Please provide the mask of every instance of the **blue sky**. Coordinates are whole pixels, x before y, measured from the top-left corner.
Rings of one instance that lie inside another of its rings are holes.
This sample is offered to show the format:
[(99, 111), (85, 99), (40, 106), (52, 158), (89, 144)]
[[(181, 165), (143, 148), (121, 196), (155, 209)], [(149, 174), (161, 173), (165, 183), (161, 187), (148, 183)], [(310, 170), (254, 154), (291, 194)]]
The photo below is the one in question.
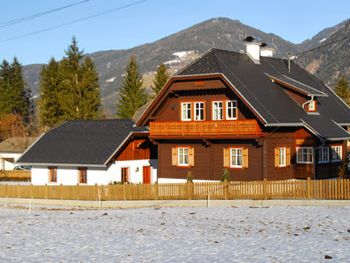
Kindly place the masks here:
[(324, 28), (334, 25), (350, 17), (350, 1), (344, 0), (335, 0), (331, 1), (321, 0), (299, 0), (281, 1), (273, 0), (269, 1), (253, 0), (247, 1), (221, 0), (147, 0), (137, 5), (85, 21), (15, 40), (7, 41), (8, 39), (69, 22), (132, 3), (138, 0), (89, 0), (85, 3), (22, 23), (6, 27), (1, 27), (1, 23), (17, 18), (31, 15), (74, 3), (79, 2), (83, 0), (59, 0), (54, 1), (42, 0), (0, 0), (0, 59), (12, 60), (13, 56), (17, 56), (21, 63), (25, 64), (38, 63), (46, 63), (52, 56), (58, 59), (62, 57), (74, 34), (77, 38), (80, 46), (87, 53), (101, 50), (124, 49), (151, 42), (208, 19), (216, 17), (226, 17), (239, 20), (243, 23), (267, 32), (272, 32), (294, 43), (299, 43), (317, 33)]

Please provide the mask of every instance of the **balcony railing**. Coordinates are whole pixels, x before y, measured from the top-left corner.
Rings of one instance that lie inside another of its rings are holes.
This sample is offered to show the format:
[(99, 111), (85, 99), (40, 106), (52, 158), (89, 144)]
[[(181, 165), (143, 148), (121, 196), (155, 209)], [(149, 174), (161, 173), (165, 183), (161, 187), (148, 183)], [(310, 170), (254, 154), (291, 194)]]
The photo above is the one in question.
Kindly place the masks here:
[(211, 136), (209, 137), (228, 136), (240, 136), (255, 135), (257, 136), (261, 134), (261, 130), (256, 120), (235, 120), (231, 121), (196, 121), (166, 122), (150, 122), (150, 137), (163, 137), (170, 136), (168, 137), (181, 136), (199, 136), (204, 137)]

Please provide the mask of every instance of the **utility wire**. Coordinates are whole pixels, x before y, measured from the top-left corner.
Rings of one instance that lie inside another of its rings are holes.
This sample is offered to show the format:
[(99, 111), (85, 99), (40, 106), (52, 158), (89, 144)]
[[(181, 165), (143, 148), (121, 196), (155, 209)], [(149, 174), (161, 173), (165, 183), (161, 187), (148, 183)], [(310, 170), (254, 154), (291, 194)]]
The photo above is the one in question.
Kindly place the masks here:
[(147, 0), (139, 0), (141, 1), (136, 1), (122, 6), (107, 10), (103, 12), (97, 13), (93, 15), (88, 16), (69, 22), (60, 24), (46, 28), (32, 32), (25, 34), (16, 36), (6, 39), (0, 41), (0, 43), (3, 43), (23, 38), (41, 33), (49, 31), (66, 26), (85, 21), (94, 18), (118, 11), (134, 6), (138, 5), (144, 2), (149, 1)]
[(341, 42), (347, 39), (350, 39), (350, 36), (347, 36), (339, 40), (332, 41), (322, 45), (316, 47), (311, 49), (299, 52), (292, 55), (290, 56), (298, 56), (303, 54), (306, 53), (322, 48), (326, 46), (334, 44), (338, 42)]
[(43, 16), (56, 12), (69, 8), (75, 6), (80, 5), (89, 1), (91, 0), (84, 0), (82, 1), (77, 2), (64, 6), (63, 6), (53, 9), (27, 16), (10, 20), (2, 22), (0, 22), (0, 28), (2, 28), (25, 22)]

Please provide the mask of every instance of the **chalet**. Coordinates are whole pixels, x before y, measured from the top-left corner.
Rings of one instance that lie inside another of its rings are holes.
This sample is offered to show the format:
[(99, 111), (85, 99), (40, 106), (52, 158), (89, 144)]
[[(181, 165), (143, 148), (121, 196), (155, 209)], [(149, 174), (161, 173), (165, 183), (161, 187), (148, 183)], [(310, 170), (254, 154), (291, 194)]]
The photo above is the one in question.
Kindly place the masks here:
[(44, 184), (55, 185), (59, 184), (66, 185), (86, 184), (90, 185), (99, 184), (108, 184), (118, 182), (143, 183), (152, 183), (156, 181), (157, 177), (157, 150), (148, 139), (148, 131), (142, 127), (135, 127), (133, 120), (108, 120), (82, 121), (68, 121), (44, 134), (22, 155), (18, 161), (19, 164), (32, 166), (32, 185), (44, 185)]
[(327, 85), (291, 61), (272, 57), (272, 50), (251, 39), (247, 42), (247, 51), (239, 53), (220, 49), (212, 49), (170, 79), (155, 99), (137, 120), (137, 125), (143, 127), (148, 126), (152, 142), (158, 146), (158, 182), (180, 182), (185, 180), (189, 170), (195, 180), (221, 180), (224, 168), (229, 171), (232, 180), (246, 180), (312, 178), (327, 178), (337, 176), (339, 167), (344, 163), (346, 156), (346, 142), (350, 137), (345, 127), (350, 126), (350, 109)]

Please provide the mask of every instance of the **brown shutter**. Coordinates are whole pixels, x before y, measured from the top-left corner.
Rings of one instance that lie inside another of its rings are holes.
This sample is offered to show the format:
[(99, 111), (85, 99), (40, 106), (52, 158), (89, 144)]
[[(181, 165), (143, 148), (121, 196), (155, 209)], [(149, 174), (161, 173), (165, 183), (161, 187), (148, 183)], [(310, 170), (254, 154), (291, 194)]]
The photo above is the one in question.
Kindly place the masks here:
[(275, 147), (277, 148), (274, 148), (274, 159), (275, 167), (279, 167), (279, 147)]
[(286, 150), (286, 166), (290, 166), (291, 164), (291, 160), (290, 147), (287, 147)]
[(230, 168), (230, 149), (228, 148), (224, 148), (223, 151), (223, 161), (224, 167), (228, 168), (229, 166)]
[(195, 148), (191, 147), (189, 149), (189, 166), (194, 166), (194, 149)]
[(172, 166), (177, 166), (178, 164), (178, 149), (177, 147), (173, 147), (172, 150)]
[(247, 168), (249, 167), (249, 163), (248, 159), (249, 161), (248, 152), (248, 148), (243, 148), (243, 168)]

